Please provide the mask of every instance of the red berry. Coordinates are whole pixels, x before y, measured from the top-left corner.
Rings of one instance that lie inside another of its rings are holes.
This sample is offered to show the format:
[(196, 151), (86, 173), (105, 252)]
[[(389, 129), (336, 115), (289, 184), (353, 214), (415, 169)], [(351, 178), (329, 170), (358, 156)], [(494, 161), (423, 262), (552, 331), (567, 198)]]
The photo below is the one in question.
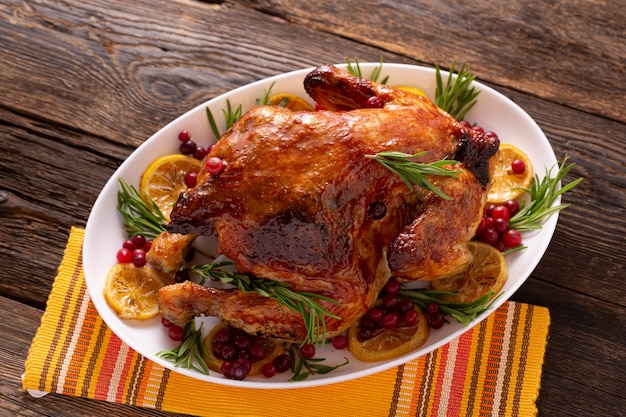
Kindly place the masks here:
[(517, 230), (511, 229), (510, 229), (502, 236), (502, 240), (505, 246), (510, 249), (518, 246), (522, 244), (522, 239), (521, 235)]
[(282, 373), (285, 372), (290, 369), (291, 364), (291, 360), (288, 354), (279, 354), (274, 360), (274, 365), (278, 373)]
[(253, 360), (258, 361), (265, 359), (267, 355), (267, 353), (260, 344), (252, 344), (249, 348), (250, 355)]
[(150, 251), (152, 244), (152, 240), (147, 240), (143, 248), (146, 253)]
[(133, 251), (136, 249), (135, 244), (134, 244), (132, 239), (128, 239), (124, 241), (122, 247), (132, 252)]
[(131, 263), (132, 261), (133, 256), (131, 251), (125, 248), (123, 248), (117, 251), (116, 258), (118, 263)]
[(488, 204), (485, 208), (484, 212), (484, 216), (487, 217), (492, 217), (492, 215), (493, 209), (497, 206), (494, 204)]
[(393, 329), (397, 327), (400, 323), (400, 316), (399, 314), (395, 312), (391, 312), (384, 315), (381, 320), (381, 324), (383, 328), (388, 329)]
[(223, 160), (217, 157), (211, 157), (206, 161), (205, 166), (206, 169), (209, 174), (214, 175), (221, 173), (224, 168), (224, 164)]
[(399, 311), (404, 314), (409, 311), (414, 309), (414, 305), (412, 301), (410, 299), (406, 298), (400, 298), (399, 305), (398, 303)]
[(461, 120), (463, 121), (458, 122), (465, 127), (470, 129), (472, 128), (471, 124), (467, 121), (465, 120)]
[(161, 317), (161, 322), (163, 326), (167, 328), (167, 327), (171, 327), (173, 324), (173, 323), (164, 317)]
[(524, 173), (526, 168), (524, 161), (517, 159), (516, 159), (512, 161), (511, 165), (511, 169), (514, 174), (519, 175)]
[(274, 376), (277, 372), (276, 368), (273, 363), (267, 363), (263, 365), (262, 370), (263, 375), (267, 378), (270, 378)]
[(487, 131), (485, 132), (485, 136), (486, 136), (490, 138), (498, 138), (498, 136), (495, 132), (491, 131)]
[(184, 181), (185, 185), (189, 188), (195, 187), (197, 183), (198, 174), (195, 172), (188, 172), (185, 176)]
[(494, 220), (494, 221), (499, 218), (502, 218), (508, 221), (510, 218), (510, 213), (507, 207), (505, 206), (497, 206), (492, 210), (492, 214), (491, 216)]
[(143, 249), (146, 243), (146, 239), (145, 237), (140, 235), (135, 235), (137, 236), (132, 237), (132, 241), (136, 249)]
[(479, 236), (479, 241), (490, 245), (495, 245), (499, 238), (499, 236), (497, 232), (492, 228), (488, 228), (483, 234)]
[(173, 325), (168, 328), (168, 335), (171, 340), (176, 341), (181, 341), (184, 339), (185, 333), (183, 327), (177, 325)]
[(483, 129), (481, 126), (477, 125), (475, 126), (473, 126), (472, 129), (477, 132), (484, 133), (485, 133), (484, 127)]
[(384, 310), (386, 311), (390, 311), (394, 310), (397, 306), (399, 302), (399, 300), (397, 296), (393, 294), (388, 294), (383, 297), (382, 305)]
[(383, 313), (382, 309), (377, 307), (373, 307), (368, 313), (369, 318), (374, 322), (380, 322), (384, 313)]
[(376, 96), (371, 96), (366, 100), (365, 107), (368, 108), (381, 108), (385, 105), (384, 104), (383, 100)]
[(390, 279), (384, 287), (386, 294), (394, 295), (398, 294), (401, 288), (401, 284), (396, 280), (394, 279)]
[(316, 349), (314, 344), (310, 343), (306, 343), (300, 347), (300, 351), (302, 355), (306, 358), (311, 358), (315, 355)]
[(340, 350), (346, 349), (348, 344), (348, 340), (346, 336), (342, 335), (338, 335), (333, 338), (332, 343), (334, 348)]
[(444, 316), (440, 313), (436, 313), (434, 314), (429, 316), (428, 322), (429, 322), (430, 327), (434, 329), (438, 329), (442, 327), (445, 321)]
[(440, 312), (440, 308), (438, 304), (434, 302), (430, 302), (432, 303), (427, 304), (426, 309), (426, 313), (430, 315), (435, 314)]
[(195, 142), (191, 140), (188, 140), (188, 141), (181, 143), (179, 147), (180, 152), (185, 155), (192, 155), (195, 151), (197, 146)]
[(404, 321), (407, 326), (411, 326), (416, 325), (419, 319), (419, 313), (414, 309), (410, 309), (412, 310), (407, 311), (404, 316)]
[(139, 267), (140, 268), (146, 265), (146, 254), (144, 250), (142, 249), (136, 249), (132, 254), (132, 262), (135, 267)]
[(487, 229), (486, 225), (487, 221), (485, 217), (483, 217), (480, 222), (476, 230), (476, 235), (481, 235)]
[(508, 230), (509, 226), (508, 220), (507, 220), (503, 218), (498, 218), (494, 219), (494, 229), (497, 233), (501, 235)]
[(193, 157), (198, 160), (203, 160), (205, 157), (207, 153), (207, 150), (203, 147), (198, 145), (194, 151), (193, 153)]
[(181, 130), (183, 131), (179, 132), (178, 137), (179, 141), (184, 142), (182, 143), (189, 141), (191, 137), (190, 133), (186, 130)]

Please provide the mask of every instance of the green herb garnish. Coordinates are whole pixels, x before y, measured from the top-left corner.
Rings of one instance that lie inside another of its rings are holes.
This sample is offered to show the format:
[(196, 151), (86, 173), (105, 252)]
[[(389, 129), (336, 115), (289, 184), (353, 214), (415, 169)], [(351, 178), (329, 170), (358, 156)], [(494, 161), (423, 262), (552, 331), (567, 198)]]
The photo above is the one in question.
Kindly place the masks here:
[(342, 366), (349, 364), (349, 361), (346, 357), (344, 362), (340, 364), (332, 366), (321, 363), (326, 359), (322, 358), (308, 358), (303, 356), (299, 348), (292, 344), (289, 346), (289, 354), (291, 361), (291, 366), (290, 368), (293, 373), (293, 377), (288, 381), (295, 382), (305, 380), (311, 375), (318, 374), (326, 374)]
[(175, 348), (171, 350), (163, 350), (156, 353), (157, 356), (174, 363), (175, 366), (189, 369), (193, 369), (204, 374), (209, 374), (209, 370), (204, 360), (205, 358), (210, 360), (211, 358), (202, 341), (202, 336), (201, 334), (202, 324), (197, 330), (193, 321), (184, 324), (184, 338), (180, 344)]
[(400, 177), (411, 191), (413, 190), (413, 184), (429, 190), (444, 199), (448, 200), (452, 199), (446, 195), (429, 180), (425, 175), (433, 175), (455, 177), (462, 172), (442, 167), (449, 165), (454, 165), (459, 163), (458, 161), (446, 160), (442, 160), (429, 163), (418, 163), (411, 161), (411, 159), (425, 155), (428, 151), (419, 152), (412, 155), (400, 152), (391, 151), (387, 152), (381, 152), (374, 155), (367, 155), (366, 157), (373, 159)]
[[(561, 195), (570, 190), (582, 182), (584, 178), (579, 178), (573, 181), (559, 189), (559, 183), (564, 177), (576, 164), (565, 165), (568, 159), (568, 155), (565, 155), (560, 166), (556, 165), (546, 170), (546, 175), (541, 181), (536, 173), (532, 180), (529, 188), (524, 190), (529, 194), (529, 202), (522, 201), (520, 209), (509, 221), (509, 226), (519, 231), (524, 231), (542, 229), (541, 221), (546, 217), (554, 213), (569, 207), (570, 204), (561, 204), (553, 206), (554, 201)], [(552, 170), (555, 166), (559, 169), (554, 177), (551, 176)]]
[(483, 313), (491, 307), (493, 303), (502, 293), (493, 298), (494, 293), (490, 290), (488, 293), (476, 300), (471, 302), (453, 302), (444, 300), (442, 297), (449, 295), (457, 295), (457, 292), (420, 289), (408, 289), (404, 288), (399, 292), (399, 296), (408, 298), (416, 305), (424, 310), (428, 304), (433, 303), (438, 304), (442, 314), (451, 316), (461, 324), (467, 325), (475, 319), (478, 315)]
[(224, 267), (232, 264), (229, 262), (218, 262), (202, 265), (195, 265), (190, 268), (189, 272), (197, 273), (202, 279), (209, 279), (227, 284), (235, 285), (242, 292), (254, 292), (277, 301), (281, 307), (286, 307), (290, 310), (302, 316), (307, 331), (307, 335), (303, 343), (325, 343), (326, 324), (325, 317), (340, 319), (340, 317), (332, 313), (322, 306), (318, 301), (325, 301), (341, 306), (341, 304), (329, 297), (314, 293), (293, 291), (288, 283), (262, 279), (223, 269)]
[(149, 238), (154, 238), (166, 230), (167, 221), (154, 201), (148, 198), (143, 198), (134, 186), (130, 185), (120, 178), (118, 179), (121, 189), (118, 193), (118, 200), (117, 209), (123, 217), (125, 222), (124, 227), (129, 236), (133, 236), (140, 235)]
[(436, 83), (435, 104), (447, 112), (457, 120), (463, 120), (467, 113), (477, 102), (476, 98), (481, 92), (471, 85), (476, 76), (470, 74), (465, 63), (463, 63), (455, 78), (453, 77), (456, 60), (451, 66), (445, 86), (443, 84), (440, 68), (436, 64)]
[[(356, 56), (354, 59), (355, 62), (354, 67), (348, 58), (346, 58), (347, 67), (347, 71), (352, 75), (361, 78), (365, 78), (362, 73), (359, 63), (358, 59)], [(369, 79), (370, 81), (377, 82), (382, 70), (383, 64), (383, 57), (381, 56), (378, 66), (373, 70), (371, 75)], [(382, 80), (381, 80), (380, 84), (386, 84), (388, 80), (388, 75)]]
[[(227, 99), (227, 108), (222, 110), (225, 120), (225, 130), (228, 130), (235, 122), (241, 118), (243, 109), (241, 103), (237, 108), (233, 109), (231, 105), (230, 100)], [(214, 117), (211, 111), (207, 105), (206, 111), (209, 124), (214, 135), (217, 141), (221, 136), (222, 134), (220, 133), (218, 128)]]

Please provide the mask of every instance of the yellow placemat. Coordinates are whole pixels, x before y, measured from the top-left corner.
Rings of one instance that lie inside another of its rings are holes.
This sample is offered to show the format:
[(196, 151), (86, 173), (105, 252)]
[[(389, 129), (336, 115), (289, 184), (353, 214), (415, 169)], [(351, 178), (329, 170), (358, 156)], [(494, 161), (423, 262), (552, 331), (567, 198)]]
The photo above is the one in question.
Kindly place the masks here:
[(39, 328), (30, 348), (23, 378), (23, 388), (201, 416), (252, 416), (256, 417), (339, 416), (534, 416), (550, 319), (547, 308), (508, 301), (485, 320), (459, 338), (431, 353), (396, 368), (356, 380), (319, 387), (282, 390), (243, 389), (198, 381), (168, 370), (136, 353), (107, 328), (91, 302), (84, 282), (81, 253), (84, 229), (73, 228)]

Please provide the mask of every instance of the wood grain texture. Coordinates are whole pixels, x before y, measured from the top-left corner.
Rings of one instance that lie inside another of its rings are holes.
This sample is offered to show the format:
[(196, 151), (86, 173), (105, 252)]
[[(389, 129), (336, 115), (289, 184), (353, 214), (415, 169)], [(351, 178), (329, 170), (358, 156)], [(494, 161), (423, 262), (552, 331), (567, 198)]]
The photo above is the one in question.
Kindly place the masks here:
[(146, 415), (163, 416), (171, 414), (54, 395), (36, 400), (21, 391), (19, 380), (27, 350), (43, 312), (71, 226), (85, 226), (92, 205), (104, 184), (127, 156), (150, 135), (187, 110), (226, 91), (275, 74), (323, 63), (343, 62), (346, 57), (358, 57), (360, 61), (388, 61), (431, 66), (466, 60), (480, 80), (514, 100), (538, 122), (561, 160), (566, 153), (576, 166), (564, 182), (583, 176), (586, 180), (563, 199), (572, 206), (561, 213), (551, 246), (529, 279), (514, 296), (515, 300), (549, 307), (552, 318), (539, 405), (540, 416), (618, 416), (626, 405), (624, 323), (626, 262), (623, 255), (626, 232), (626, 124), (624, 70), (626, 17), (619, 2), (569, 0), (540, 2), (517, 0), (506, 2), (375, 0), (332, 2), (325, 0), (313, 2), (275, 0), (216, 2), (148, 0), (0, 1), (0, 145), (0, 307), (3, 312), (0, 328), (6, 342), (1, 345), (0, 415)]
[(517, 0), (503, 2), (458, 0), (452, 1), (366, 0), (357, 3), (328, 0), (317, 1), (297, 0), (241, 0), (239, 2), (298, 24), (367, 44), (420, 61), (448, 66), (454, 61), (467, 62), (480, 79), (499, 85), (504, 85), (539, 97), (618, 120), (626, 121), (625, 89), (623, 80), (626, 69), (626, 9), (617, 1), (549, 1), (533, 2)]

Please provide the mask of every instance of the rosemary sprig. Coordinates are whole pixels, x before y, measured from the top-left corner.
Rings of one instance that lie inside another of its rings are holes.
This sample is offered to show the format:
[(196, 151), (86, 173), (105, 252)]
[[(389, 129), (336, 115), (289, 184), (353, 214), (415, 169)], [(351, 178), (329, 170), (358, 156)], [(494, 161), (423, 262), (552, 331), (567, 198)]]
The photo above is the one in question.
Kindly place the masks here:
[(240, 291), (247, 292), (254, 292), (277, 301), (281, 307), (286, 307), (290, 310), (302, 316), (307, 331), (307, 335), (303, 343), (325, 343), (326, 326), (325, 317), (340, 319), (340, 317), (329, 311), (321, 305), (319, 301), (325, 301), (341, 306), (339, 302), (323, 295), (307, 292), (293, 291), (288, 283), (266, 280), (223, 269), (224, 267), (232, 264), (229, 262), (218, 262), (202, 265), (193, 265), (188, 272), (197, 273), (203, 281), (207, 278), (216, 281), (237, 286)]
[(461, 324), (466, 325), (473, 321), (477, 316), (490, 308), (495, 301), (502, 293), (494, 297), (494, 293), (490, 290), (488, 293), (476, 300), (471, 302), (455, 302), (447, 301), (442, 298), (447, 295), (456, 295), (456, 292), (420, 289), (408, 289), (404, 288), (399, 292), (399, 296), (409, 298), (416, 305), (424, 310), (428, 304), (433, 302), (439, 305), (440, 310), (442, 314), (451, 316)]
[[(565, 155), (560, 166), (556, 165), (546, 170), (546, 175), (542, 180), (535, 174), (528, 189), (524, 189), (529, 193), (529, 200), (527, 204), (524, 200), (521, 204), (520, 210), (509, 220), (509, 226), (519, 231), (524, 231), (542, 229), (541, 221), (551, 214), (567, 208), (571, 204), (561, 204), (553, 206), (554, 201), (561, 195), (567, 192), (582, 182), (584, 178), (579, 178), (560, 188), (558, 188), (560, 182), (564, 177), (575, 165), (573, 163), (566, 165), (569, 155)], [(558, 167), (556, 175), (552, 178), (552, 171), (555, 166)]]
[[(227, 108), (222, 110), (225, 120), (225, 130), (227, 130), (238, 120), (242, 117), (243, 109), (241, 103), (234, 110), (229, 100), (227, 98)], [(211, 111), (207, 105), (206, 111), (209, 124), (214, 135), (217, 141), (222, 135), (218, 128), (214, 117)]]
[[(354, 67), (348, 58), (346, 58), (347, 67), (347, 71), (352, 75), (361, 78), (365, 78), (362, 73), (359, 63), (358, 59), (356, 56), (354, 59), (355, 62)], [(379, 65), (373, 70), (369, 80), (374, 82), (378, 82), (378, 78), (379, 78), (382, 71), (383, 63), (383, 56), (380, 57)], [(386, 84), (389, 78), (387, 75), (386, 77), (381, 80), (380, 84)]]
[(457, 171), (442, 167), (449, 165), (454, 165), (460, 162), (446, 159), (429, 163), (418, 163), (411, 161), (411, 159), (425, 155), (428, 151), (419, 152), (412, 155), (400, 152), (390, 151), (388, 152), (381, 152), (374, 155), (366, 155), (366, 157), (373, 159), (400, 177), (412, 192), (414, 184), (431, 191), (443, 199), (450, 200), (451, 198), (446, 195), (429, 180), (425, 175), (433, 175), (453, 177), (458, 175), (463, 171)]
[(481, 92), (471, 85), (476, 76), (470, 74), (465, 63), (462, 64), (454, 81), (452, 81), (456, 63), (455, 60), (450, 69), (448, 77), (444, 88), (440, 68), (436, 64), (436, 83), (435, 104), (447, 112), (452, 116), (458, 120), (463, 120), (467, 113), (477, 102), (476, 98)]
[(299, 348), (292, 343), (289, 348), (289, 354), (291, 361), (291, 370), (294, 376), (288, 381), (293, 382), (302, 381), (306, 379), (311, 375), (318, 374), (326, 374), (342, 366), (349, 364), (349, 361), (346, 357), (344, 362), (340, 364), (332, 366), (321, 363), (326, 359), (322, 358), (307, 358), (303, 356)]
[[(271, 82), (273, 83), (266, 89), (262, 98), (261, 99), (257, 98), (255, 101), (256, 106), (263, 105), (268, 105), (270, 102), (270, 98), (272, 90), (274, 86), (275, 82)], [(285, 98), (279, 105), (279, 106), (283, 106), (285, 105), (287, 100)]]
[(203, 358), (212, 359), (207, 351), (202, 341), (202, 336), (201, 334), (202, 324), (197, 330), (193, 321), (184, 324), (184, 339), (177, 347), (171, 350), (163, 350), (156, 353), (157, 356), (174, 363), (175, 367), (182, 367), (188, 369), (192, 369), (205, 374), (209, 374), (209, 370)]
[(148, 198), (143, 198), (134, 186), (130, 185), (123, 179), (119, 178), (118, 180), (121, 188), (118, 192), (118, 200), (117, 209), (124, 218), (124, 230), (131, 236), (140, 235), (150, 238), (154, 238), (166, 230), (167, 221), (154, 201)]

